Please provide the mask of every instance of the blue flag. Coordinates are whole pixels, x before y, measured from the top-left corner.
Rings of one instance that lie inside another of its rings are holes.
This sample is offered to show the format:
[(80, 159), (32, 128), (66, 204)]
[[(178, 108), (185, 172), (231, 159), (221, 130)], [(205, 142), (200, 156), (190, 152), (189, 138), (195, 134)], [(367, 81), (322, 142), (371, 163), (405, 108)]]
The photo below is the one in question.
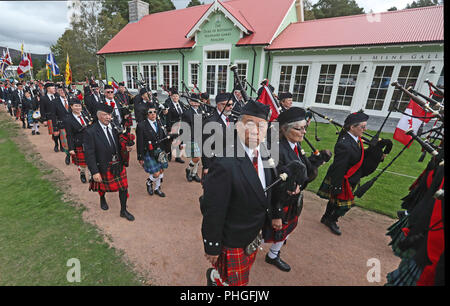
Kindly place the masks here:
[(60, 73), (58, 65), (57, 65), (53, 54), (50, 52), (47, 57), (46, 64), (49, 70), (51, 71), (53, 76), (57, 76), (61, 74)]

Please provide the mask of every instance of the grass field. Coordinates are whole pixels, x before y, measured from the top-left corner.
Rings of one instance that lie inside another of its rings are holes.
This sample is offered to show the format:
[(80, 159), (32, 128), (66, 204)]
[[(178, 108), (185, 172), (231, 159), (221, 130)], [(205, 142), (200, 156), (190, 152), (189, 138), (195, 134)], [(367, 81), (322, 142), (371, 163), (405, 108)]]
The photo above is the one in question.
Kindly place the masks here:
[[(370, 189), (366, 192), (362, 198), (355, 198), (355, 202), (358, 206), (396, 218), (396, 210), (400, 210), (401, 200), (408, 192), (409, 187), (420, 174), (426, 166), (431, 156), (428, 154), (423, 162), (418, 162), (421, 152), (421, 147), (417, 142), (413, 142), (413, 144), (401, 154), (394, 163), (377, 180)], [(318, 136), (321, 142), (316, 142), (314, 138), (314, 124), (313, 122), (306, 136), (317, 150), (329, 149), (333, 152), (337, 137), (335, 128), (330, 124), (324, 124), (318, 123)], [(390, 154), (386, 157), (385, 161), (379, 164), (378, 169), (382, 169), (400, 152), (403, 147), (401, 143), (392, 139), (393, 133), (381, 133), (381, 138), (391, 139), (393, 142), (393, 148)], [(319, 175), (307, 188), (316, 193), (326, 173), (333, 160), (332, 158), (328, 163), (322, 166), (319, 170)], [(376, 171), (361, 180), (361, 185), (368, 181), (380, 172)], [(304, 142), (303, 147), (306, 152), (310, 152), (311, 150)], [(366, 131), (374, 136), (376, 131)]]
[[(1, 193), (0, 210), (0, 285), (138, 285), (142, 282), (133, 271), (131, 265), (124, 261), (118, 251), (108, 245), (95, 227), (82, 221), (82, 209), (62, 200), (62, 192), (57, 190), (49, 180), (42, 178), (45, 174), (26, 159), (12, 139), (17, 133), (18, 125), (7, 119), (5, 114), (0, 112), (0, 189)], [(72, 258), (78, 259), (80, 264), (80, 282), (68, 282), (66, 274), (75, 267), (72, 263), (67, 267), (67, 261)]]

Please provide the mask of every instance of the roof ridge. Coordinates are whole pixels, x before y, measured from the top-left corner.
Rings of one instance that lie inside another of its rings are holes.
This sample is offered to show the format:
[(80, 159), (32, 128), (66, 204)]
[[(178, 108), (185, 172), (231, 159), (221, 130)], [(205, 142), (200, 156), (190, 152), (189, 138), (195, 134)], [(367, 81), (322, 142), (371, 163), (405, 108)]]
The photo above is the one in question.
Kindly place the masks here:
[(372, 14), (382, 14), (382, 15), (391, 13), (393, 14), (398, 13), (402, 13), (406, 11), (410, 12), (411, 11), (416, 10), (435, 9), (439, 7), (444, 7), (444, 5), (432, 5), (434, 6), (430, 6), (415, 8), (405, 9), (394, 11), (387, 11), (376, 13), (367, 13), (354, 15), (342, 16), (326, 18), (315, 19), (311, 20), (294, 22), (293, 24), (308, 23), (315, 22), (319, 22), (325, 20), (342, 19), (349, 18), (353, 18), (360, 17)]

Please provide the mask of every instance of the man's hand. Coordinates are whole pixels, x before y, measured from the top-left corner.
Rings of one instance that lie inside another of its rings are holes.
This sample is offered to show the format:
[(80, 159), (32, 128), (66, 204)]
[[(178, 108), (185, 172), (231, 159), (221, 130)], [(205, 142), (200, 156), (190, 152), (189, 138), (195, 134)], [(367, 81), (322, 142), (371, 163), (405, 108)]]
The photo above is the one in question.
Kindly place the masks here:
[(163, 114), (166, 115), (168, 114), (168, 110), (166, 108), (164, 111), (163, 109)]
[(144, 163), (144, 161), (142, 160), (140, 160), (138, 161), (141, 166), (143, 167)]
[(288, 191), (286, 192), (291, 196), (296, 195), (300, 193), (300, 185), (296, 185), (296, 190), (294, 192)]
[(132, 147), (130, 146), (126, 146), (127, 151), (130, 152), (132, 151)]
[(102, 179), (100, 173), (97, 173), (93, 175), (93, 178), (95, 182), (101, 183), (102, 181)]
[(280, 218), (276, 219), (273, 219), (272, 222), (272, 226), (274, 230), (281, 230), (282, 228), (282, 219)]
[(214, 266), (216, 263), (218, 259), (219, 255), (209, 255), (205, 253), (205, 258)]
[(72, 155), (76, 155), (76, 154), (74, 150), (72, 150), (68, 152), (70, 153), (68, 154)]
[(203, 175), (209, 174), (208, 173), (208, 169), (203, 169)]

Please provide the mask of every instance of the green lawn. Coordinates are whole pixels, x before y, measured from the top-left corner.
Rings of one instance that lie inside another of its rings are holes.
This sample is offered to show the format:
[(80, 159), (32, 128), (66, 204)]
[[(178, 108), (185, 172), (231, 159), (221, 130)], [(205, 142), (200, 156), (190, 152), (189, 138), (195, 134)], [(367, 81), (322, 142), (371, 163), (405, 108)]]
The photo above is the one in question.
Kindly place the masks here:
[[(25, 158), (11, 138), (17, 134), (17, 125), (9, 120), (4, 113), (0, 115), (0, 189), (1, 193), (0, 210), (0, 285), (140, 285), (142, 280), (134, 273), (130, 264), (125, 262), (119, 252), (106, 243), (96, 228), (82, 220), (82, 209), (62, 200), (62, 192), (58, 191), (49, 181), (43, 178), (43, 173)], [(68, 283), (66, 275), (73, 266), (67, 266), (67, 261), (73, 257), (80, 261), (81, 282)]]
[[(393, 217), (396, 217), (397, 210), (401, 209), (401, 198), (405, 196), (408, 192), (409, 187), (420, 174), (426, 166), (431, 156), (428, 154), (422, 163), (418, 162), (421, 152), (421, 147), (417, 142), (413, 142), (410, 148), (406, 149), (387, 170), (387, 171), (410, 176), (412, 177), (408, 177), (386, 172), (384, 172), (362, 198), (355, 198), (356, 204), (361, 207)], [(318, 123), (318, 136), (321, 141), (317, 143), (314, 138), (314, 123), (312, 123), (306, 136), (317, 150), (325, 149), (329, 149), (333, 152), (337, 137), (335, 128), (330, 124), (324, 124)], [(400, 152), (403, 147), (401, 143), (392, 139), (393, 133), (381, 133), (381, 137), (393, 140), (393, 148), (390, 154), (386, 157), (385, 161), (379, 164), (378, 169), (382, 169)], [(320, 168), (318, 177), (309, 185), (307, 189), (316, 193), (327, 171), (333, 160), (332, 158), (328, 163), (324, 165)], [(361, 185), (368, 181), (380, 172), (376, 171), (361, 180)], [(308, 145), (304, 142), (303, 146), (306, 152), (311, 151)], [(376, 131), (366, 131), (374, 136)]]

